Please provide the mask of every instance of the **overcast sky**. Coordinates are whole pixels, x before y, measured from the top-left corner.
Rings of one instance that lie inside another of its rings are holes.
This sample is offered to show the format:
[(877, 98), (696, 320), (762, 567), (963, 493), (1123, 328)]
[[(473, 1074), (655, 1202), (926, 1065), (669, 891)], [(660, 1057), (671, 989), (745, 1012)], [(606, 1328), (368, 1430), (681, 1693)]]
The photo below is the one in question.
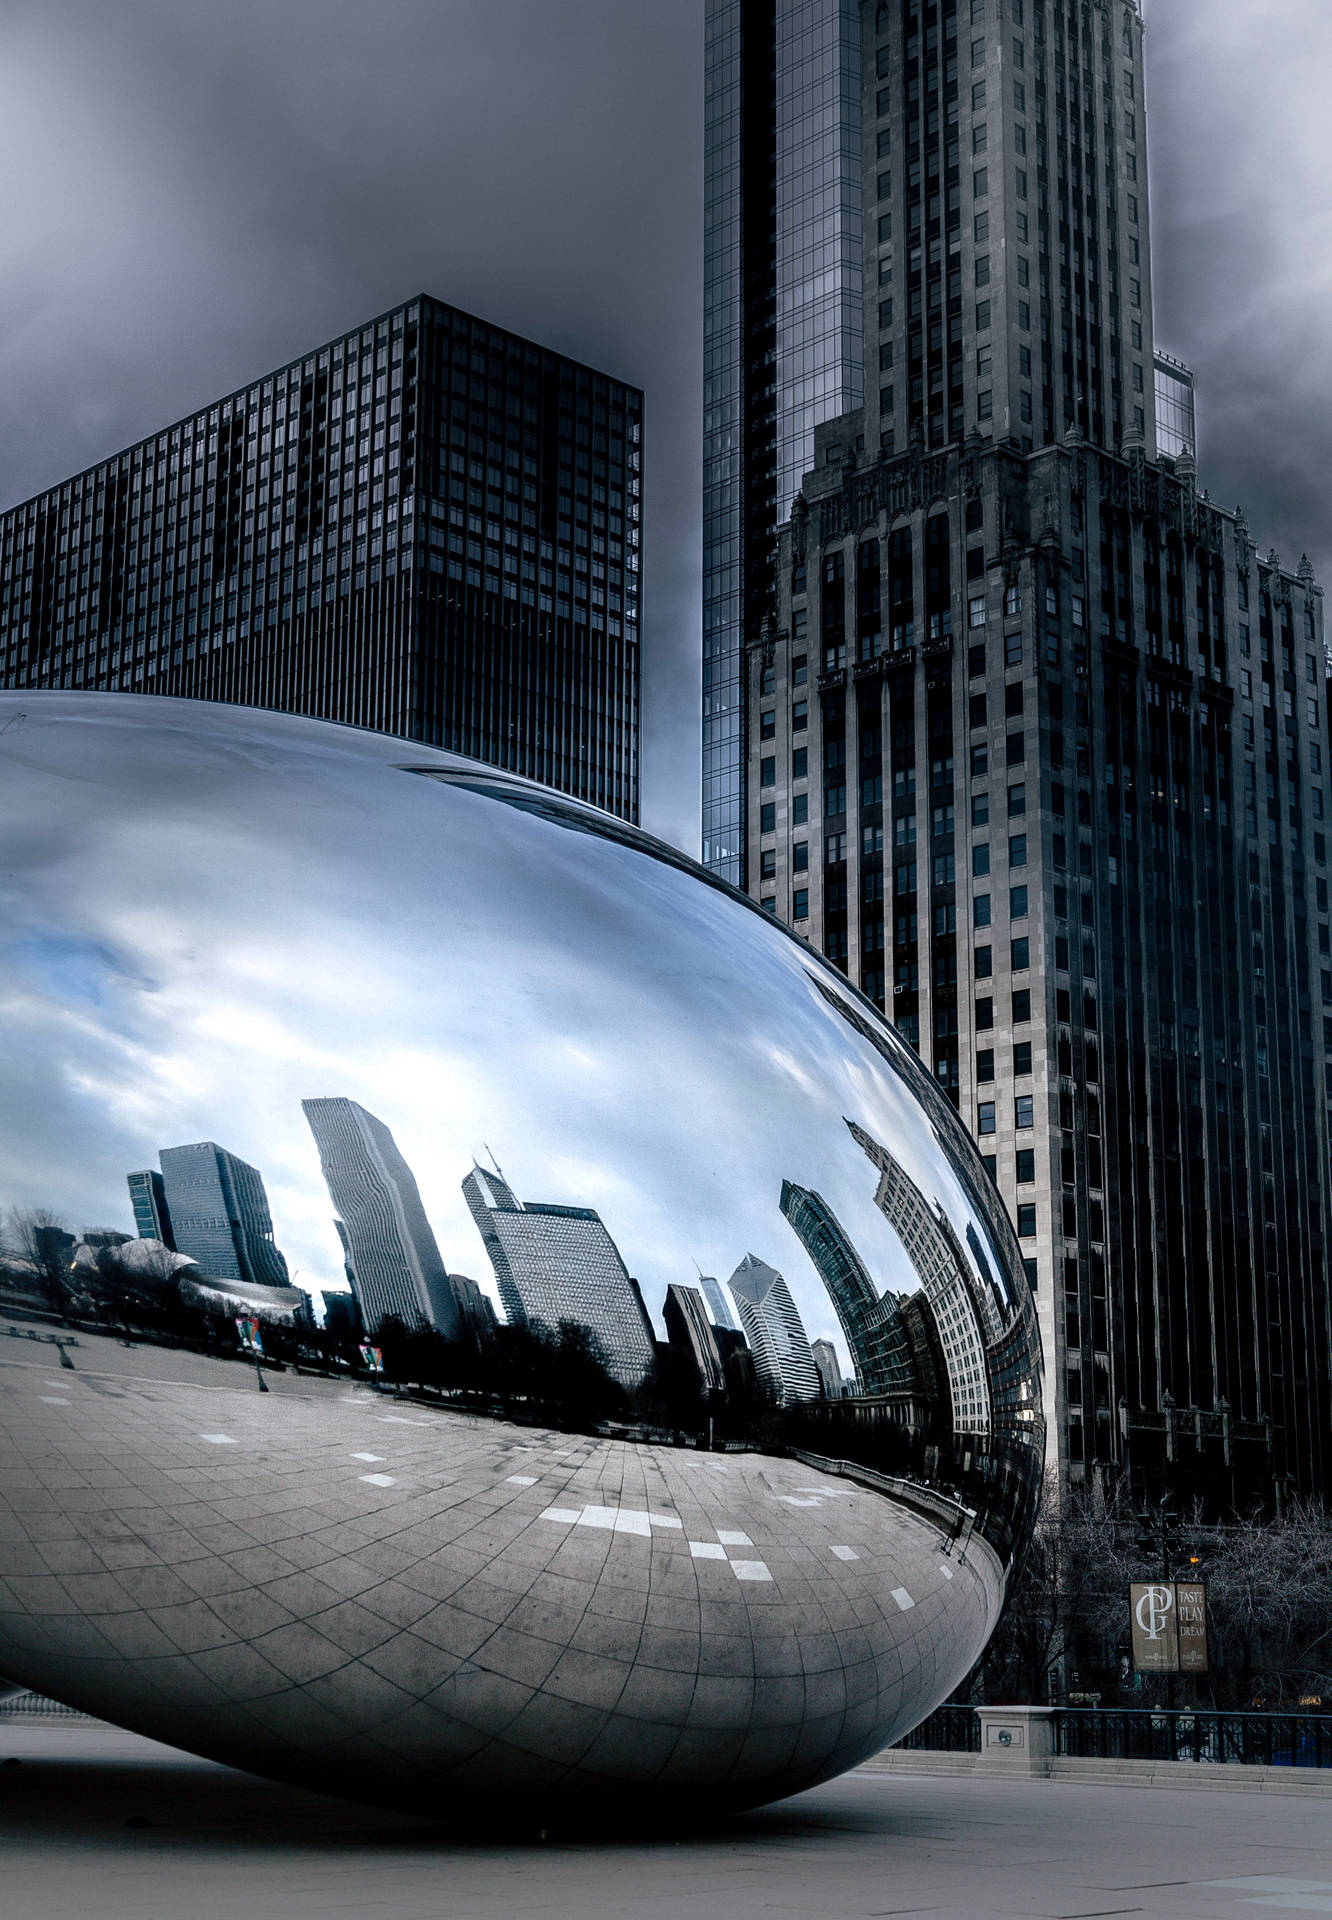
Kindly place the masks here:
[[(17, 501), (422, 289), (646, 388), (645, 823), (693, 851), (696, 844), (701, 286), (701, 0), (184, 0), (5, 0), (0, 30), (0, 507)], [(1201, 482), (1224, 504), (1245, 503), (1255, 541), (1293, 563), (1307, 548), (1322, 579), (1332, 579), (1326, 488), (1332, 468), (1332, 250), (1325, 78), (1332, 65), (1332, 7), (1327, 0), (1151, 0), (1148, 8), (1158, 339), (1200, 375)]]

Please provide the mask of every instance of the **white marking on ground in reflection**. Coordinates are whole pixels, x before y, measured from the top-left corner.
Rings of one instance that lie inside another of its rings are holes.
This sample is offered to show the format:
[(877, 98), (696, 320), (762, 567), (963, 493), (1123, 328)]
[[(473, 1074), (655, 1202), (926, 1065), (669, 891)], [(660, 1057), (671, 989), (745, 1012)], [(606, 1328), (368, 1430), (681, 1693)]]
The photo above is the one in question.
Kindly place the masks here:
[(808, 1497), (800, 1497), (793, 1495), (777, 1495), (777, 1499), (782, 1502), (799, 1508), (815, 1508), (820, 1506), (824, 1503), (818, 1496)]
[(716, 1542), (698, 1541), (689, 1541), (691, 1555), (697, 1559), (709, 1559), (726, 1560), (727, 1556), (724, 1546)]
[(857, 1552), (848, 1546), (840, 1544), (833, 1544), (830, 1549), (833, 1555), (840, 1560), (849, 1562), (858, 1560), (860, 1556)]
[(378, 1416), (381, 1423), (390, 1424), (408, 1424), (418, 1426), (431, 1426), (435, 1423), (427, 1419), (415, 1419), (404, 1416)]
[(824, 1499), (847, 1498), (853, 1497), (845, 1490), (828, 1488), (799, 1487), (794, 1490), (801, 1494), (812, 1494)]
[(718, 1529), (718, 1540), (725, 1546), (752, 1546), (753, 1542), (746, 1533), (739, 1531)]
[(954, 1578), (954, 1570), (941, 1563), (939, 1569), (940, 1572), (944, 1578), (950, 1581)]
[(771, 1582), (773, 1577), (765, 1563), (759, 1560), (741, 1560), (730, 1562), (733, 1573), (738, 1580), (745, 1581)]
[(350, 1457), (356, 1460), (367, 1463), (375, 1463), (381, 1461), (384, 1457), (368, 1452), (354, 1452)]
[(366, 1474), (358, 1477), (364, 1482), (379, 1487), (387, 1487), (395, 1484), (394, 1477), (382, 1474)]
[(506, 1477), (506, 1483), (521, 1486), (530, 1486), (536, 1484), (536, 1476), (516, 1474)]
[(591, 1505), (585, 1505), (580, 1509), (546, 1508), (540, 1518), (564, 1524), (585, 1526), (646, 1537), (651, 1535), (652, 1528), (682, 1530), (682, 1522), (676, 1517), (651, 1511)]
[(916, 1603), (906, 1588), (898, 1587), (891, 1590), (892, 1597), (901, 1611), (913, 1609)]
[(67, 1406), (71, 1405), (71, 1401), (65, 1397), (59, 1397), (51, 1395), (44, 1395), (40, 1396), (41, 1404), (57, 1406)]
[(199, 1436), (202, 1440), (215, 1445), (227, 1445), (236, 1444), (233, 1437), (224, 1433), (204, 1433)]

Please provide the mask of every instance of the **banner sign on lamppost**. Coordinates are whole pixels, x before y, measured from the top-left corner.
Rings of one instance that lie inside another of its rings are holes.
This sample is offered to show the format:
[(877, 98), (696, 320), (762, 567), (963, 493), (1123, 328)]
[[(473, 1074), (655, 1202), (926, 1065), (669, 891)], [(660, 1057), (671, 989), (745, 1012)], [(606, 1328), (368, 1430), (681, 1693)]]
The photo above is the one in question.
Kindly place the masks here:
[(1204, 1583), (1163, 1580), (1130, 1585), (1131, 1628), (1134, 1669), (1140, 1673), (1207, 1672), (1206, 1588)]
[(1208, 1650), (1205, 1582), (1176, 1582), (1176, 1607), (1179, 1654), (1179, 1671), (1186, 1673), (1205, 1673), (1208, 1669)]
[(1134, 1667), (1138, 1673), (1165, 1673), (1178, 1671), (1179, 1655), (1175, 1590), (1173, 1582), (1159, 1581), (1148, 1583), (1133, 1583), (1130, 1588), (1131, 1629)]

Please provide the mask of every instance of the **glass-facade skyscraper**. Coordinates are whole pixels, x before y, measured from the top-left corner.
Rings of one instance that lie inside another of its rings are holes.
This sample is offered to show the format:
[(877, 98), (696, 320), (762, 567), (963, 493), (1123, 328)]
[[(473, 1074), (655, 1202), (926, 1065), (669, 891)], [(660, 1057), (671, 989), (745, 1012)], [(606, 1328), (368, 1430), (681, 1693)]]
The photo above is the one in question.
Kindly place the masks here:
[(263, 1179), (256, 1168), (211, 1141), (160, 1149), (162, 1188), (175, 1249), (193, 1261), (207, 1277), (255, 1286), (284, 1287), (291, 1285), (286, 1262), (274, 1242), (273, 1223)]
[[(1197, 486), (1190, 375), (1154, 348), (1142, 18), (1135, 0), (709, 0), (704, 746), (705, 859), (826, 953), (887, 1014), (970, 1124), (1022, 1243), (1046, 1346), (1047, 1423), (1065, 1481), (1126, 1473), (1137, 1495), (1202, 1493), (1241, 1505), (1328, 1486), (1332, 1401), (1327, 1259), (1332, 1022), (1322, 595), (1306, 560), (1291, 568)], [(785, 208), (818, 208), (822, 306), (784, 276), (800, 245), (779, 231)], [(792, 1224), (831, 1261), (836, 1237), (812, 1196), (793, 1195)], [(802, 311), (798, 361), (781, 356), (782, 317)], [(799, 449), (804, 468), (793, 505), (778, 448)], [(858, 258), (861, 346), (844, 317)]]
[(542, 781), (633, 820), (638, 806), (642, 396), (636, 389), (424, 295), (311, 352), (0, 517), (0, 687), (91, 687), (220, 699), (374, 727), (463, 753)]

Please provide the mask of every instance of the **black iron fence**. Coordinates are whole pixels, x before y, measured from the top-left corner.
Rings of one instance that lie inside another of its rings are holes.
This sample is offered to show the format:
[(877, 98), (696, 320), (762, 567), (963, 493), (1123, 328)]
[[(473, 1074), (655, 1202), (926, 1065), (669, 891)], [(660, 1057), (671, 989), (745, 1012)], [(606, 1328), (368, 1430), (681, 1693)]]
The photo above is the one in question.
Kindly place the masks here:
[(895, 1745), (905, 1750), (974, 1753), (980, 1752), (980, 1721), (973, 1707), (959, 1705), (946, 1705), (939, 1708), (909, 1734)]
[(1185, 1709), (1165, 1711), (1061, 1708), (1054, 1710), (1055, 1752), (1062, 1756), (1192, 1762), (1207, 1764), (1256, 1764), (1301, 1767), (1332, 1767), (1332, 1715), (1314, 1714), (1216, 1711)]
[[(1332, 1768), (1332, 1714), (1270, 1713), (1188, 1709), (1168, 1710), (1069, 1708), (1052, 1709), (1056, 1756), (1082, 1758)], [(980, 1719), (973, 1707), (950, 1705), (940, 1708), (897, 1745), (904, 1750), (970, 1753), (980, 1752)]]

